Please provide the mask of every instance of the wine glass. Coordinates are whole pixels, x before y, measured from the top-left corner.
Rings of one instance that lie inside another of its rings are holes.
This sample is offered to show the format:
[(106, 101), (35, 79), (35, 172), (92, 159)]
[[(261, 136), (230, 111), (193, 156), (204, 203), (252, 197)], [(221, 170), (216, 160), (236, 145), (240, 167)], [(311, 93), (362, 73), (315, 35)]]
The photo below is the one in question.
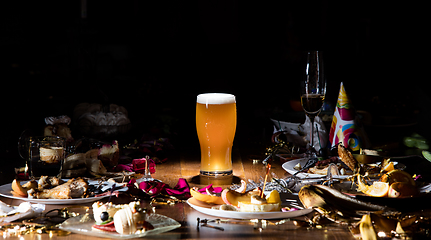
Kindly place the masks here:
[(308, 147), (306, 154), (310, 157), (316, 157), (317, 153), (314, 147), (314, 119), (320, 112), (324, 102), (326, 91), (326, 80), (324, 75), (322, 53), (319, 51), (311, 51), (307, 53), (307, 59), (305, 71), (305, 76), (301, 83), (301, 104), (305, 112), (309, 118), (311, 123), (310, 144)]
[(29, 180), (31, 175), (32, 177), (31, 168), (30, 145), (30, 140), (29, 140), (33, 134), (31, 130), (25, 129), (21, 134), (18, 140), (18, 152), (20, 156), (24, 161), (25, 166), (24, 168), (24, 172), (20, 172), (22, 171), (18, 169), (15, 169), (17, 177), (18, 178), (22, 178), (22, 180)]
[[(149, 161), (151, 160), (152, 161), (148, 155), (146, 155), (144, 165), (144, 169), (143, 176), (140, 178), (136, 180), (136, 182), (138, 185), (142, 182), (151, 181), (158, 181), (151, 176), (150, 163)], [(133, 165), (135, 165), (134, 163), (133, 161)], [(153, 163), (154, 165), (154, 162)]]

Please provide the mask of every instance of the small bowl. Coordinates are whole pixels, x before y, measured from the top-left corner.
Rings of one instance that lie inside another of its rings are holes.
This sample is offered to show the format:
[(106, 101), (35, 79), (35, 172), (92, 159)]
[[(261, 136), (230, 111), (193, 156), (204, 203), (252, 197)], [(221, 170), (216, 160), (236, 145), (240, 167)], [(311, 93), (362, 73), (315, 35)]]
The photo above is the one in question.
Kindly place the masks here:
[(383, 161), (383, 157), (382, 156), (374, 155), (357, 154), (353, 154), (353, 157), (360, 163), (365, 164), (369, 164)]

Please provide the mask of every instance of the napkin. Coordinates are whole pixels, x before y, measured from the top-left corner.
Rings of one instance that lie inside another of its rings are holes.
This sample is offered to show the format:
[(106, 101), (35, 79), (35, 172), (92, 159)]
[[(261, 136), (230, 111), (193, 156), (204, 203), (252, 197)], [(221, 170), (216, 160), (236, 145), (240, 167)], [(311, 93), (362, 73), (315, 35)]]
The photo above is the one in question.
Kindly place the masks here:
[[(158, 180), (146, 181), (139, 183), (139, 189), (151, 196), (156, 196), (160, 194), (171, 196), (173, 196), (179, 199), (187, 199), (191, 197), (190, 192), (190, 188), (186, 180), (182, 178), (179, 178), (178, 182), (175, 187), (172, 188), (167, 184)], [(131, 179), (128, 185), (129, 189), (135, 188), (136, 179)]]
[(364, 147), (368, 147), (368, 140), (364, 131), (357, 116), (350, 99), (347, 94), (342, 81), (341, 81), (340, 88), (336, 108), (334, 113), (329, 136), (329, 140), (331, 143), (331, 147), (333, 147), (339, 143), (342, 143), (345, 147), (349, 147), (351, 150), (356, 151)]
[(37, 216), (42, 213), (45, 209), (45, 205), (43, 204), (32, 204), (28, 202), (23, 202), (18, 206), (10, 206), (1, 201), (0, 202), (0, 223), (3, 222), (12, 222), (17, 220), (22, 219), (32, 218)]
[[(303, 124), (287, 122), (271, 119), (274, 125), (274, 130), (273, 135), (281, 131), (286, 135), (287, 141), (292, 143), (298, 146), (302, 147), (306, 146), (307, 142), (310, 142), (311, 120), (306, 115), (306, 119)], [(324, 148), (327, 142), (327, 131), (322, 120), (319, 116), (316, 116), (314, 120), (314, 134), (313, 132), (314, 147), (318, 152), (321, 147)]]

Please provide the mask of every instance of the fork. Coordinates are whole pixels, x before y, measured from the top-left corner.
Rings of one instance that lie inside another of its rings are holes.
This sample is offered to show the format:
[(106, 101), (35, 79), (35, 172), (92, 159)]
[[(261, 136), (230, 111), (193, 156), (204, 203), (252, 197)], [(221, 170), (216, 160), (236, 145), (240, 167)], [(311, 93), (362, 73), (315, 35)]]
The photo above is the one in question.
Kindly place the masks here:
[(318, 162), (318, 158), (311, 158), (305, 163), (304, 167), (303, 167), (295, 173), (292, 175), (295, 176), (300, 173), (306, 170), (307, 170), (312, 167)]

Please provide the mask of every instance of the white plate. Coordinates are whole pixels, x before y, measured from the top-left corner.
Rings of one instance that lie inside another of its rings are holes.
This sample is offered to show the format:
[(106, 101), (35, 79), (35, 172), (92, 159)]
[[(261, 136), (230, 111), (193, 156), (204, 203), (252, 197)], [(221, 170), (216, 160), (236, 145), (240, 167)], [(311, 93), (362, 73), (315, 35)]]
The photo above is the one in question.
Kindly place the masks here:
[[(303, 167), (307, 161), (309, 159), (307, 158), (300, 158), (302, 159), (298, 159), (286, 162), (282, 165), (282, 168), (292, 175), (299, 171), (293, 168), (299, 163)], [(300, 178), (311, 178), (324, 177), (325, 175), (316, 174), (306, 173), (300, 173), (296, 175), (296, 176)], [(337, 175), (333, 175), (333, 178), (337, 178), (342, 179), (350, 177), (352, 175), (340, 175), (342, 176)]]
[[(8, 198), (16, 199), (26, 201), (33, 203), (52, 204), (79, 204), (93, 202), (109, 196), (91, 197), (86, 198), (64, 199), (31, 199), (24, 197), (19, 197), (12, 195), (11, 190), (12, 192), (11, 183), (7, 184), (5, 184), (0, 186), (0, 196), (2, 196)], [(103, 182), (103, 189), (109, 189), (112, 187), (113, 183), (107, 182)], [(88, 180), (89, 185), (95, 185), (99, 183), (98, 181), (92, 180)], [(124, 187), (120, 189), (117, 189), (117, 191), (126, 191), (129, 189), (126, 187)], [(23, 180), (22, 184), (26, 183)], [(67, 179), (64, 180), (67, 181)]]
[(191, 207), (200, 212), (208, 215), (225, 218), (244, 219), (271, 219), (290, 218), (305, 215), (313, 211), (313, 209), (304, 209), (295, 211), (287, 212), (247, 212), (227, 211), (212, 209), (213, 205), (207, 204), (196, 199), (192, 197), (187, 200), (187, 202)]
[(85, 235), (91, 236), (108, 238), (115, 239), (123, 239), (143, 237), (150, 235), (153, 235), (169, 231), (177, 228), (181, 226), (181, 224), (174, 220), (170, 218), (163, 215), (155, 214), (148, 215), (146, 220), (153, 225), (154, 229), (145, 231), (141, 233), (135, 234), (120, 234), (116, 232), (110, 232), (94, 230), (92, 228), (95, 222), (92, 214), (84, 214), (86, 215), (70, 218), (62, 223), (59, 228), (63, 230)]

